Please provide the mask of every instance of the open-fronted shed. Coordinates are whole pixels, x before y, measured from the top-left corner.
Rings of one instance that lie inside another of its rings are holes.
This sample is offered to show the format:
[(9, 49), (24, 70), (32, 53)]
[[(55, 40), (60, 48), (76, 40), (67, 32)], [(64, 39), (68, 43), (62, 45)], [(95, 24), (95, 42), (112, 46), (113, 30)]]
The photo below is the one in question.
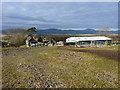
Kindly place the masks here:
[(66, 39), (66, 43), (69, 44), (83, 45), (104, 45), (109, 42), (110, 43), (112, 39), (104, 36), (94, 36), (92, 37), (71, 37)]

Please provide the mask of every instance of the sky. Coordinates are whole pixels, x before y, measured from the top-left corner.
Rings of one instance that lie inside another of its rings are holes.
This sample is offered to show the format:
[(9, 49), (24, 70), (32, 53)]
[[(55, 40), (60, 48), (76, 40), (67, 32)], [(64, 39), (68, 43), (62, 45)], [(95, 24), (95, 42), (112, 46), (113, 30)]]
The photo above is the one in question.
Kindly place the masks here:
[(20, 1), (25, 2), (119, 2), (119, 0), (0, 0), (3, 2), (22, 2)]
[(26, 28), (35, 27), (39, 29), (42, 28), (60, 28), (64, 29), (71, 28), (77, 29), (82, 28), (99, 28), (105, 26), (107, 26), (111, 28), (118, 28), (118, 3), (116, 2), (3, 2), (2, 5), (2, 25), (3, 29), (14, 28), (20, 27), (21, 28)]

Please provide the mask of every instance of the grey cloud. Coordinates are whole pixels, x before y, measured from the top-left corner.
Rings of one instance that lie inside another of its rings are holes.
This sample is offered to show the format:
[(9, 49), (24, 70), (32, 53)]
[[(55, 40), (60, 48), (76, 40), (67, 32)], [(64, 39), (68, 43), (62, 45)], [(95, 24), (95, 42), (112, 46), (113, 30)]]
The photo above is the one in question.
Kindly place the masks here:
[(89, 27), (97, 27), (100, 25), (104, 25), (102, 24), (108, 25), (111, 27), (116, 27), (117, 25), (117, 7), (117, 3), (72, 3), (41, 3), (43, 2), (37, 3), (31, 3), (27, 2), (25, 3), (4, 3), (3, 8), (3, 24), (11, 24), (9, 23), (24, 25), (34, 25), (39, 26), (37, 25), (42, 25), (45, 27), (66, 27), (77, 27), (75, 28), (84, 27), (82, 28)]

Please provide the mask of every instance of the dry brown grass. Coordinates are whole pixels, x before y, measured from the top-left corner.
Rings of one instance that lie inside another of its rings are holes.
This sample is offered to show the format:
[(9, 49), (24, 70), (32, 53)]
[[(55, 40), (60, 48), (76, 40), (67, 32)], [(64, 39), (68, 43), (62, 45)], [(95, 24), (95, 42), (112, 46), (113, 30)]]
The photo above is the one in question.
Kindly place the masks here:
[(88, 53), (71, 51), (67, 50), (62, 50), (58, 49), (55, 47), (39, 47), (35, 48), (15, 48), (7, 49), (3, 50), (3, 72), (2, 70), (3, 76), (3, 88), (73, 88), (117, 88), (118, 86), (118, 62), (110, 60), (107, 59), (99, 56), (90, 54)]

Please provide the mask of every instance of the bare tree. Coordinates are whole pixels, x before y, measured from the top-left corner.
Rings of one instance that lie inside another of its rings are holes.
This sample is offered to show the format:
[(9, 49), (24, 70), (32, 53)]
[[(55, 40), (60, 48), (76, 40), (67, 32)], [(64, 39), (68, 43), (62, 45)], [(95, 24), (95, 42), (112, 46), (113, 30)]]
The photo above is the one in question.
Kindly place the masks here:
[(25, 45), (26, 34), (26, 30), (21, 28), (14, 28), (6, 30), (5, 34), (7, 35), (3, 38), (2, 37), (3, 40), (8, 42), (10, 46), (16, 46)]
[(98, 33), (98, 35), (108, 36), (110, 33), (109, 32), (110, 28), (106, 26), (102, 27), (97, 29)]

